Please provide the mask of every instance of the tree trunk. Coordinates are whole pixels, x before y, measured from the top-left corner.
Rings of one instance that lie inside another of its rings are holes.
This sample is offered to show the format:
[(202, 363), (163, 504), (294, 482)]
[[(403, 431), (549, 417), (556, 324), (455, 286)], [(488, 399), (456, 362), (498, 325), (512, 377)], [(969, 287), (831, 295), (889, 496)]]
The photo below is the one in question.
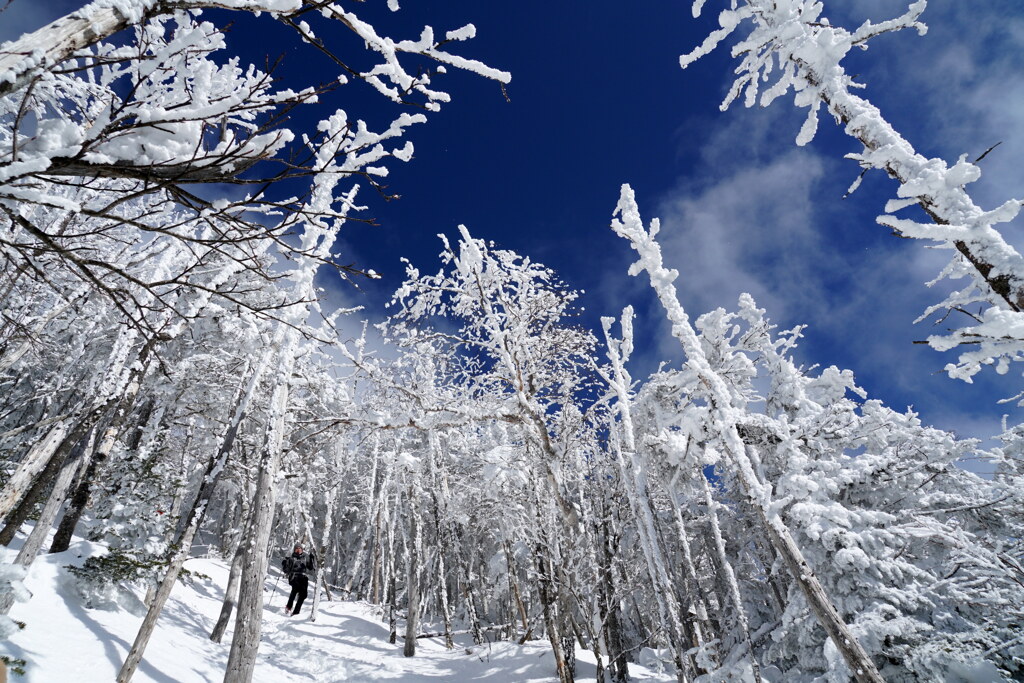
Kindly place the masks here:
[(230, 569), (224, 599), (218, 619), (210, 636), (211, 641), (221, 643), (225, 631), (230, 621), (231, 616), (238, 599), (238, 590), (242, 565), (245, 556), (243, 544), (240, 542), (234, 556)]
[(327, 573), (325, 568), (321, 566), (320, 577), (320, 585), (322, 586), (323, 592), (326, 597), (328, 602), (333, 602), (333, 598), (326, 576)]
[(319, 606), (321, 593), (321, 585), (326, 586), (326, 549), (328, 540), (332, 529), (334, 513), (334, 498), (328, 498), (324, 523), (324, 528), (319, 549), (319, 556), (316, 558), (317, 568), (314, 574), (314, 591), (309, 620), (315, 623)]
[(249, 683), (252, 678), (260, 638), (263, 601), (262, 589), (267, 571), (267, 556), (276, 495), (276, 478), (280, 463), (280, 443), (276, 448), (269, 444), (262, 459), (254, 503), (255, 515), (249, 537), (242, 542), (246, 547), (244, 565), (239, 592), (239, 602), (235, 628), (224, 683)]
[(556, 597), (552, 589), (553, 579), (550, 564), (547, 559), (543, 546), (538, 546), (536, 550), (537, 555), (536, 559), (538, 571), (538, 587), (548, 638), (551, 645), (555, 662), (556, 674), (560, 683), (574, 683), (574, 677), (572, 671), (568, 668), (563, 648), (563, 639), (561, 633), (557, 609)]
[(606, 512), (602, 517), (601, 525), (600, 600), (601, 618), (604, 630), (608, 661), (607, 667), (612, 683), (625, 683), (629, 681), (628, 663), (623, 638), (620, 609), (618, 604), (613, 565), (616, 557), (615, 548), (618, 544), (613, 535), (612, 525)]
[(737, 623), (747, 646), (753, 675), (756, 682), (760, 683), (760, 671), (750, 634), (749, 625), (735, 573), (727, 556), (723, 539), (720, 529), (716, 503), (713, 498), (707, 478), (701, 473), (700, 476), (711, 529), (712, 539), (714, 546), (713, 551), (717, 559), (725, 580), (730, 599), (736, 611)]
[(295, 359), (296, 332), (290, 331), (285, 342), (279, 346), (281, 361), (271, 400), (270, 420), (262, 454), (253, 505), (253, 525), (245, 542), (246, 556), (239, 593), (239, 602), (234, 633), (223, 683), (251, 683), (261, 632), (263, 605), (263, 586), (267, 571), (267, 560), (276, 499), (276, 482), (280, 464), (289, 394), (289, 384)]
[(86, 439), (82, 439), (76, 447), (66, 458), (53, 457), (42, 472), (37, 476), (31, 487), (22, 499), (10, 513), (0, 533), (0, 545), (9, 546), (26, 520), (32, 515), (37, 506), (52, 486), (67, 459), (74, 457), (84, 446)]
[(394, 645), (397, 641), (397, 578), (393, 562), (387, 577), (388, 584), (386, 592), (388, 597), (388, 613), (389, 635), (389, 643)]
[(504, 544), (507, 570), (507, 575), (510, 589), (510, 593), (513, 597), (522, 625), (523, 635), (519, 643), (521, 646), (526, 641), (530, 631), (528, 621), (527, 612), (522, 599), (516, 574), (516, 568), (511, 550), (510, 543), (506, 540)]
[(245, 533), (252, 523), (251, 512), (245, 492), (244, 481), (239, 494), (242, 500), (236, 516), (232, 542), (234, 547), (234, 551), (224, 598), (219, 616), (214, 628), (209, 639), (220, 644), (238, 600), (238, 593), (242, 564), (245, 558), (244, 545), (242, 541)]
[[(122, 430), (123, 424), (133, 407), (141, 386), (141, 376), (146, 370), (134, 371), (131, 379), (108, 424), (102, 430), (103, 436), (93, 453), (79, 484), (75, 491), (56, 531), (49, 550), (50, 553), (63, 552), (69, 548), (71, 539), (85, 509), (89, 502), (92, 485), (98, 470), (106, 462)], [(145, 362), (151, 345), (147, 345), (139, 359)], [(148, 420), (148, 415), (143, 421)]]
[(370, 552), (368, 541), (365, 541), (355, 555), (355, 559), (352, 565), (352, 568), (349, 573), (349, 577), (342, 589), (346, 597), (351, 595), (353, 589), (361, 573), (363, 563), (365, 558)]
[(313, 593), (309, 621), (315, 623), (320, 600), (322, 568), (318, 566), (313, 572), (314, 576), (313, 581)]
[[(692, 550), (677, 494), (674, 490), (667, 490), (667, 495), (673, 510), (673, 516), (680, 547), (683, 555), (684, 573), (684, 588), (695, 615), (693, 627), (695, 638), (694, 647), (702, 648), (706, 646), (711, 630), (706, 602), (703, 596), (693, 557)], [(713, 652), (705, 652), (705, 657), (715, 658)], [(698, 673), (705, 673), (702, 669)]]
[[(52, 540), (49, 553), (57, 553), (65, 551), (69, 548), (74, 532), (89, 501), (92, 483), (98, 470), (106, 458), (98, 452), (93, 454), (87, 465), (81, 481), (72, 495), (68, 506), (63, 515)], [(3, 543), (2, 532), (0, 532), (0, 543)]]
[(368, 597), (372, 604), (379, 604), (380, 600), (381, 576), (381, 518), (382, 512), (381, 507), (378, 507), (375, 517), (373, 535), (371, 545), (372, 558), (371, 567), (371, 577), (370, 589)]
[[(68, 417), (52, 425), (45, 435), (33, 445), (19, 463), (16, 470), (5, 484), (0, 494), (0, 517), (9, 521), (10, 513), (49, 466), (54, 473), (59, 469), (60, 457), (59, 452), (66, 443), (69, 450), (82, 436), (69, 443), (74, 436), (72, 432), (73, 417)], [(50, 465), (56, 459), (56, 464)], [(9, 539), (5, 545), (9, 544)]]
[[(388, 602), (389, 641), (392, 645), (397, 642), (397, 615), (398, 611), (397, 602), (398, 585), (397, 576), (396, 547), (396, 534), (395, 523), (388, 523), (386, 533), (388, 545), (388, 553), (384, 571), (386, 584), (385, 589), (385, 595)], [(408, 544), (403, 530), (402, 536), (403, 544), (407, 549)]]
[(158, 588), (153, 596), (145, 617), (130, 651), (117, 676), (116, 683), (128, 683), (140, 663), (149, 640), (155, 628), (157, 620), (176, 582), (184, 562), (188, 559), (193, 541), (200, 522), (201, 515), (196, 515), (193, 523), (188, 526)]
[(463, 549), (462, 556), (462, 561), (464, 577), (463, 590), (463, 596), (466, 604), (467, 618), (470, 623), (470, 627), (473, 638), (474, 644), (480, 644), (483, 639), (478, 612), (475, 599), (472, 580), (472, 567), (470, 555), (472, 551)]
[[(372, 552), (371, 539), (371, 528), (368, 524), (362, 542), (358, 547), (349, 577), (344, 586), (343, 590), (346, 596), (350, 596), (362, 569), (363, 564), (367, 556)], [(377, 490), (377, 485), (379, 462), (379, 444), (376, 436), (374, 432), (371, 435), (373, 458), (371, 473), (369, 480), (369, 490), (363, 519), (369, 519), (373, 517), (377, 502), (376, 496), (381, 495)]]
[[(664, 555), (658, 536), (648, 489), (645, 459), (632, 448), (633, 443), (632, 424), (627, 408), (623, 406), (624, 415), (623, 428), (630, 431), (624, 435), (626, 453), (617, 442), (615, 446), (617, 458), (624, 481), (628, 482), (631, 489), (629, 498), (648, 571), (658, 606), (661, 622), (667, 633), (677, 669), (677, 678), (683, 679), (687, 659), (684, 654), (687, 649), (679, 606), (676, 601), (673, 582), (669, 576)], [(755, 683), (761, 683), (755, 665)]]
[(430, 492), (433, 504), (434, 525), (438, 552), (437, 563), (437, 574), (438, 594), (445, 630), (445, 645), (447, 649), (454, 649), (452, 637), (452, 610), (449, 597), (447, 575), (444, 557), (452, 552), (447, 517), (448, 489), (445, 474), (439, 471), (437, 457), (441, 452), (441, 445), (436, 431), (430, 431), (428, 437), (430, 448), (428, 452), (428, 474), (431, 478)]
[(575, 652), (576, 642), (572, 634), (562, 636), (562, 645), (563, 655), (565, 659), (565, 668), (570, 680), (574, 680), (576, 672), (576, 656)]
[[(27, 540), (19, 552), (14, 563), (26, 568), (33, 563), (47, 536), (66, 497), (76, 474), (82, 463), (81, 456), (77, 457), (68, 457), (64, 462), (54, 483), (52, 492)], [(8, 614), (14, 602), (14, 593), (8, 590), (0, 594), (0, 614)], [(86, 447), (79, 450), (79, 454), (87, 451)]]
[(418, 630), (420, 594), (420, 556), (422, 551), (421, 528), (416, 498), (417, 492), (410, 486), (409, 494), (409, 540), (407, 556), (407, 614), (405, 642), (403, 652), (404, 656), (410, 657), (415, 655), (416, 634)]

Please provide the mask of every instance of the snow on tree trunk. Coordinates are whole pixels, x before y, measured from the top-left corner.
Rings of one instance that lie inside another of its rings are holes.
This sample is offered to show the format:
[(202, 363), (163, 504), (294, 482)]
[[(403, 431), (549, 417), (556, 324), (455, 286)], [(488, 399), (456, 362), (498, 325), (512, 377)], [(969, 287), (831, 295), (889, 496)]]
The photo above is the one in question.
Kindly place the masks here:
[(148, 606), (148, 610), (134, 642), (117, 676), (116, 683), (129, 683), (142, 658), (146, 647), (156, 626), (157, 620), (176, 582), (184, 562), (188, 559), (193, 541), (199, 526), (200, 517), (196, 516), (194, 521), (187, 528), (180, 540), (180, 544)]
[[(52, 487), (53, 481), (57, 476), (66, 459), (54, 457), (37, 476), (29, 489), (14, 508), (5, 518), (3, 527), (0, 531), (0, 545), (9, 546), (15, 538), (23, 525), (33, 514), (37, 509), (44, 496)], [(67, 457), (76, 457), (84, 448), (89, 439), (83, 438), (76, 444)]]
[(0, 517), (6, 519), (11, 512), (54, 458), (61, 444), (66, 442), (72, 427), (72, 420), (68, 417), (51, 426), (43, 438), (36, 442), (22, 460), (14, 473), (6, 483), (0, 495)]
[[(371, 435), (372, 451), (372, 459), (371, 472), (369, 478), (369, 489), (366, 496), (366, 501), (362, 511), (363, 519), (372, 519), (375, 514), (378, 492), (378, 475), (380, 455), (379, 450), (379, 442), (375, 435)], [(362, 569), (363, 564), (368, 556), (372, 553), (371, 544), (372, 525), (366, 525), (366, 529), (358, 548), (347, 580), (342, 590), (346, 596), (350, 596)]]
[[(400, 524), (397, 519), (391, 520), (389, 515), (389, 521), (385, 526), (385, 532), (387, 544), (387, 552), (384, 570), (384, 579), (386, 583), (384, 588), (387, 605), (389, 628), (389, 641), (392, 645), (397, 642), (398, 588), (397, 535), (396, 525)], [(407, 549), (407, 535), (403, 526), (400, 530), (403, 547)]]
[(437, 572), (438, 595), (445, 629), (445, 645), (447, 649), (454, 649), (452, 637), (452, 611), (448, 591), (448, 578), (444, 559), (446, 554), (451, 553), (450, 535), (446, 527), (448, 498), (448, 490), (445, 473), (438, 466), (437, 459), (441, 452), (439, 437), (434, 429), (428, 433), (429, 448), (427, 452), (427, 473), (431, 481), (429, 488), (433, 505), (434, 527), (438, 549), (437, 556), (438, 567)]
[[(692, 550), (676, 492), (669, 487), (668, 496), (672, 509), (675, 526), (683, 558), (684, 570), (684, 593), (689, 596), (694, 616), (693, 628), (696, 648), (707, 649), (710, 636), (713, 632), (709, 622), (707, 605), (702, 593), (693, 558)], [(715, 652), (705, 650), (700, 656), (714, 664), (715, 659)], [(698, 670), (703, 671), (703, 667), (698, 665)]]
[(477, 604), (473, 578), (472, 548), (462, 547), (460, 555), (462, 563), (463, 581), (463, 596), (471, 633), (475, 644), (480, 644), (483, 640), (482, 632)]
[(606, 647), (608, 654), (608, 672), (613, 683), (627, 683), (630, 679), (628, 667), (628, 652), (624, 644), (624, 637), (621, 619), (621, 602), (618, 598), (615, 577), (615, 565), (617, 557), (613, 543), (613, 532), (610, 514), (606, 511), (602, 516), (600, 524), (602, 529), (600, 547), (602, 564), (600, 568), (601, 574), (601, 617), (604, 628)]
[(311, 622), (315, 622), (319, 605), (321, 590), (321, 581), (323, 573), (323, 567), (319, 566), (313, 570), (313, 577), (312, 581), (313, 589), (313, 595), (311, 600), (311, 604), (309, 620)]
[[(65, 551), (69, 548), (75, 529), (89, 501), (89, 496), (92, 482), (103, 463), (105, 457), (99, 452), (95, 452), (89, 459), (80, 481), (71, 498), (52, 540), (49, 553), (57, 553)], [(4, 543), (2, 537), (0, 537), (0, 543)]]
[(553, 586), (553, 575), (546, 551), (543, 546), (537, 546), (535, 558), (538, 574), (538, 587), (548, 639), (551, 645), (555, 663), (556, 674), (560, 683), (573, 683), (574, 679), (572, 670), (568, 667), (563, 646), (564, 641), (562, 636), (558, 611), (556, 592)]
[(444, 626), (445, 642), (446, 649), (454, 649), (454, 644), (452, 637), (452, 612), (448, 596), (447, 585), (447, 579), (444, 561), (444, 552), (442, 551), (437, 553), (438, 561), (438, 589)]
[(511, 545), (507, 539), (504, 543), (504, 547), (506, 562), (506, 571), (510, 589), (510, 594), (513, 599), (521, 622), (523, 634), (519, 642), (521, 646), (528, 638), (530, 634), (529, 622), (526, 608), (523, 602), (519, 586), (519, 582), (517, 576), (517, 567), (511, 551)]
[[(83, 456), (68, 457), (62, 465), (53, 485), (53, 489), (36, 522), (32, 531), (17, 555), (13, 564), (27, 569), (33, 563), (48, 535), (75, 477), (83, 462)], [(5, 590), (0, 595), (0, 614), (7, 615), (14, 603), (14, 593), (10, 590)], [(79, 452), (84, 453), (88, 451), (88, 445)]]
[(317, 565), (314, 575), (314, 591), (309, 621), (315, 622), (319, 606), (322, 586), (326, 589), (326, 570), (327, 564), (326, 555), (327, 543), (330, 538), (333, 526), (335, 506), (335, 497), (328, 497), (327, 502), (323, 529), (318, 550)]
[[(394, 645), (397, 641), (397, 615), (398, 611), (397, 600), (398, 585), (396, 564), (393, 561), (388, 563), (386, 592), (389, 633), (389, 643)], [(391, 539), (391, 552), (393, 555), (394, 549), (394, 538), (392, 534)]]
[(753, 674), (755, 681), (760, 681), (760, 671), (751, 637), (749, 623), (734, 570), (726, 553), (725, 544), (720, 528), (716, 502), (713, 498), (710, 485), (706, 477), (702, 473), (699, 477), (701, 483), (709, 521), (714, 554), (717, 559), (716, 563), (724, 579), (730, 600), (733, 604), (735, 611), (737, 625), (746, 643)]
[(151, 339), (144, 345), (132, 370), (125, 388), (102, 432), (102, 436), (88, 462), (81, 484), (76, 491), (51, 543), (50, 553), (62, 552), (68, 548), (76, 526), (88, 502), (91, 482), (96, 473), (110, 455), (128, 417), (132, 410), (141, 387), (142, 379), (146, 373), (150, 354), (155, 345), (155, 339)]
[(367, 599), (374, 604), (379, 604), (381, 587), (382, 527), (383, 501), (381, 501), (374, 518), (373, 535), (371, 545), (372, 560), (370, 570), (371, 572), (369, 593)]

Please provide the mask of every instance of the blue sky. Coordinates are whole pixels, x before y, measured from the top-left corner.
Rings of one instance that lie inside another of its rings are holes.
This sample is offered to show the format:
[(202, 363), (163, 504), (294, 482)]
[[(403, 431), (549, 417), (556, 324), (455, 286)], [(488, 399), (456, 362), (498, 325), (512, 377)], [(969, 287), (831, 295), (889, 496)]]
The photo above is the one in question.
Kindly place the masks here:
[[(677, 286), (691, 317), (716, 306), (733, 307), (740, 292), (749, 291), (782, 328), (807, 323), (800, 362), (851, 368), (871, 395), (898, 409), (912, 404), (927, 422), (973, 436), (993, 435), (1004, 412), (1019, 423), (1022, 410), (995, 401), (1021, 391), (1021, 367), (1002, 377), (987, 372), (971, 386), (939, 373), (949, 358), (912, 342), (931, 334), (931, 323), (912, 324), (925, 307), (943, 297), (925, 286), (945, 264), (945, 254), (892, 236), (874, 221), (896, 186), (879, 173), (871, 173), (854, 196), (841, 198), (859, 170), (842, 156), (858, 147), (825, 117), (813, 144), (798, 149), (793, 142), (804, 116), (785, 98), (763, 109), (717, 109), (732, 79), (732, 62), (722, 49), (683, 71), (677, 58), (702, 41), (720, 7), (710, 1), (701, 20), (692, 19), (689, 3), (660, 0), (485, 3), (462, 0), (404, 0), (400, 13), (388, 13), (382, 0), (371, 0), (353, 7), (393, 38), (415, 37), (425, 22), (440, 31), (474, 22), (478, 36), (457, 51), (513, 73), (507, 102), (494, 82), (453, 72), (444, 79), (454, 101), (411, 134), (417, 152), (409, 165), (393, 164), (388, 183), (403, 199), (385, 203), (363, 194), (379, 227), (353, 226), (342, 241), (345, 261), (378, 271), (385, 278), (339, 294), (348, 304), (364, 304), (374, 316), (402, 278), (402, 255), (427, 272), (436, 267), (440, 231), (454, 237), (457, 225), (555, 268), (570, 285), (588, 291), (583, 299), (591, 324), (631, 303), (638, 309), (636, 377), (644, 377), (661, 360), (679, 360), (679, 354), (645, 281), (626, 276), (633, 252), (607, 228), (622, 182), (632, 184), (646, 219), (660, 215), (667, 262), (682, 271)], [(924, 38), (910, 32), (880, 37), (865, 53), (851, 56), (846, 68), (869, 86), (864, 92), (921, 152), (954, 160), (963, 152), (973, 159), (998, 141), (1003, 143), (982, 163), (983, 179), (971, 188), (978, 203), (989, 208), (1024, 193), (1024, 8), (1018, 0), (931, 0), (923, 19), (931, 28)], [(237, 21), (228, 42), (250, 60), (286, 55), (282, 78), (315, 81), (332, 79), (336, 68), (292, 44), (265, 19)], [(0, 39), (33, 27), (77, 2), (17, 0), (0, 17)], [(829, 1), (825, 9), (832, 22), (853, 27), (867, 16), (877, 20), (898, 16), (907, 4), (893, 0)], [(381, 125), (394, 111), (377, 105), (363, 84), (351, 83), (331, 95), (330, 101)], [(1023, 248), (1022, 220), (1007, 226), (1007, 240)]]

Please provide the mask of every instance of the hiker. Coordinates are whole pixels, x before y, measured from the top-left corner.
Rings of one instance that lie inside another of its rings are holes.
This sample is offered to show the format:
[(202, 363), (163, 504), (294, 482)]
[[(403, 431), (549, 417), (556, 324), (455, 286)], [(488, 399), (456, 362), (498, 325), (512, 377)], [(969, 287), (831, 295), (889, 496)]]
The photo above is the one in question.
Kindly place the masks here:
[(285, 609), (285, 615), (293, 615), (298, 614), (308, 593), (309, 578), (305, 572), (313, 572), (316, 568), (313, 555), (304, 553), (302, 544), (296, 544), (292, 555), (284, 559), (282, 565), (290, 586), (291, 590)]

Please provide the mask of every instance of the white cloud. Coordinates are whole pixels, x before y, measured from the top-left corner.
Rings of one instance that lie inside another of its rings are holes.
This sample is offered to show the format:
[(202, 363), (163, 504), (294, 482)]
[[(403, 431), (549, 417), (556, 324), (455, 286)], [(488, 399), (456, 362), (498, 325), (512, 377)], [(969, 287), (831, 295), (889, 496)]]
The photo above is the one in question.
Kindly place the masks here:
[(695, 193), (688, 192), (685, 184), (664, 200), (658, 210), (663, 225), (662, 244), (667, 262), (680, 271), (679, 288), (688, 308), (701, 313), (719, 306), (732, 307), (741, 293), (747, 292), (778, 315), (787, 317), (821, 307), (819, 290), (814, 285), (815, 271), (830, 264), (835, 258), (823, 249), (814, 217), (812, 189), (822, 174), (822, 162), (812, 152), (790, 151), (772, 163), (744, 168)]

